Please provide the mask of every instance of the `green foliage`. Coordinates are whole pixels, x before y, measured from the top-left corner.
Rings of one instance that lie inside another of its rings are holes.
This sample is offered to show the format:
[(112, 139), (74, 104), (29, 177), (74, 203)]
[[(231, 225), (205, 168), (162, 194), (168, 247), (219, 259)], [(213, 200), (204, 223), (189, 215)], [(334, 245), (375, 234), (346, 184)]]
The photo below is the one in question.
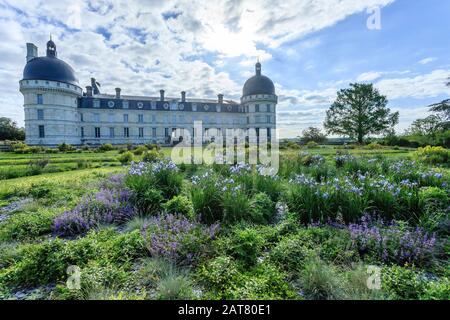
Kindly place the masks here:
[(8, 118), (4, 117), (0, 117), (0, 140), (25, 140), (25, 133), (23, 128), (18, 127), (16, 122)]
[(251, 221), (258, 223), (268, 223), (272, 221), (276, 212), (275, 204), (266, 193), (258, 193), (254, 195), (250, 202), (250, 209)]
[(381, 144), (374, 142), (371, 143), (366, 146), (367, 149), (372, 150), (379, 150), (383, 148), (383, 146)]
[(300, 283), (303, 293), (308, 299), (321, 300), (328, 300), (343, 299), (345, 296), (345, 284), (338, 269), (332, 265), (329, 264), (316, 257), (311, 257), (305, 262), (303, 268), (299, 271)]
[(302, 269), (305, 262), (311, 254), (312, 250), (310, 249), (311, 245), (306, 242), (303, 236), (295, 235), (284, 237), (271, 251), (269, 255), (269, 260), (282, 269), (288, 272), (296, 272)]
[(239, 227), (234, 229), (230, 239), (228, 251), (230, 255), (231, 255), (239, 261), (243, 263), (244, 265), (251, 266), (256, 264), (258, 257), (262, 256), (262, 251), (264, 243), (264, 239), (257, 229), (249, 227), (239, 228)]
[(420, 295), (424, 294), (426, 287), (425, 282), (421, 279), (423, 275), (417, 272), (414, 268), (410, 268), (397, 266), (393, 266), (388, 268), (384, 268), (382, 272), (382, 288), (386, 291), (391, 295), (393, 299), (401, 299), (408, 300), (412, 299), (414, 300), (418, 299)]
[(224, 298), (223, 294), (235, 286), (234, 280), (239, 277), (239, 272), (237, 264), (232, 257), (226, 256), (219, 256), (215, 258), (208, 261), (203, 265), (199, 267), (197, 277), (207, 286), (209, 290), (213, 290), (215, 293), (214, 297), (218, 295), (217, 299), (218, 298)]
[(356, 84), (350, 84), (350, 88), (340, 90), (337, 94), (336, 100), (327, 112), (326, 118), (324, 126), (328, 133), (338, 134), (358, 139), (358, 143), (362, 144), (365, 137), (371, 134), (380, 134), (394, 127), (398, 122), (399, 112), (392, 113), (390, 109), (386, 107), (388, 102), (386, 97), (380, 94), (378, 90), (374, 88), (372, 84)]
[(309, 141), (306, 145), (307, 148), (309, 149), (313, 149), (318, 147), (318, 143), (314, 141)]
[(118, 157), (118, 161), (122, 164), (125, 165), (131, 163), (133, 160), (133, 153), (129, 151), (123, 153)]
[(64, 143), (58, 145), (58, 149), (61, 153), (62, 152), (74, 151), (76, 149), (73, 146), (64, 142)]
[(443, 278), (438, 281), (431, 281), (427, 283), (427, 286), (422, 294), (421, 293), (419, 299), (424, 300), (439, 300), (448, 301), (450, 296), (450, 279), (448, 278)]
[(416, 155), (420, 161), (423, 161), (424, 163), (433, 164), (442, 164), (449, 165), (450, 163), (450, 150), (446, 149), (442, 147), (434, 147), (428, 146), (423, 148), (419, 148), (416, 153)]
[(162, 206), (164, 210), (165, 210), (169, 213), (176, 214), (180, 214), (185, 216), (189, 218), (193, 218), (194, 217), (193, 210), (193, 205), (190, 199), (185, 196), (181, 195), (177, 196), (176, 196), (167, 202)]
[(100, 150), (104, 152), (115, 150), (115, 147), (111, 144), (103, 144), (99, 147), (99, 151)]
[(17, 213), (11, 216), (6, 224), (0, 224), (0, 241), (10, 241), (17, 240), (21, 241), (34, 239), (46, 234), (50, 233), (54, 218), (61, 213), (61, 210), (41, 209), (35, 212), (29, 211)]
[(319, 128), (313, 127), (309, 127), (302, 132), (302, 142), (306, 144), (312, 141), (312, 142), (316, 142), (317, 144), (326, 142), (326, 135), (323, 134)]
[(125, 267), (134, 259), (145, 255), (145, 248), (141, 237), (138, 231), (133, 232), (121, 235), (116, 234), (113, 229), (104, 229), (97, 233), (92, 231), (84, 238), (72, 241), (64, 241), (60, 239), (55, 239), (37, 244), (23, 245), (18, 254), (18, 260), (16, 264), (0, 271), (0, 283), (6, 284), (13, 287), (23, 287), (33, 285), (40, 285), (62, 281), (67, 277), (66, 270), (70, 265), (75, 265), (81, 268), (85, 267), (91, 261), (96, 260), (100, 265), (109, 264), (118, 264)]
[(193, 286), (191, 281), (189, 277), (185, 275), (175, 275), (163, 278), (158, 284), (157, 289), (157, 299), (162, 300), (188, 300), (194, 298)]
[(147, 147), (145, 146), (139, 146), (133, 151), (134, 155), (139, 156), (143, 154), (148, 151)]
[(161, 153), (156, 149), (152, 149), (149, 151), (144, 152), (143, 161), (152, 163), (155, 162), (159, 161), (163, 159), (163, 154)]

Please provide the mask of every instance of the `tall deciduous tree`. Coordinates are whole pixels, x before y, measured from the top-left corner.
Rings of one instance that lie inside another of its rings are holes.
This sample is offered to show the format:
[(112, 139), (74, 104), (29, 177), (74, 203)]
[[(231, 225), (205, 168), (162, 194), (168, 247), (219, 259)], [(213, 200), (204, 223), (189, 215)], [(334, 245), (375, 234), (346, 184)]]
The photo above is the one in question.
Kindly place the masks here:
[(304, 130), (303, 129), (301, 140), (305, 143), (309, 143), (307, 142), (313, 141), (317, 143), (322, 143), (326, 141), (326, 135), (322, 133), (320, 129), (315, 127), (310, 127)]
[(335, 101), (327, 112), (324, 126), (328, 133), (333, 134), (338, 134), (357, 139), (359, 143), (363, 143), (364, 138), (368, 135), (373, 134), (381, 134), (392, 128), (398, 123), (399, 113), (397, 112), (392, 113), (390, 109), (386, 107), (388, 102), (387, 98), (380, 94), (378, 90), (374, 88), (372, 84), (356, 84), (350, 84), (350, 88), (340, 90)]
[(8, 118), (4, 117), (0, 117), (0, 140), (24, 140), (25, 138), (25, 134), (23, 129), (22, 128), (18, 128), (17, 123)]

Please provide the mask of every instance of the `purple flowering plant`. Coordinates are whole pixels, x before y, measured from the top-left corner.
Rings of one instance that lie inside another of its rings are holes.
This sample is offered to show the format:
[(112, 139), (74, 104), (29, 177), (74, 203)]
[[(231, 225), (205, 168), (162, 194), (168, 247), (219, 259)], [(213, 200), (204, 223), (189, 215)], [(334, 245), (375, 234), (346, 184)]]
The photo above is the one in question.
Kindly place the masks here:
[(163, 257), (180, 263), (187, 264), (195, 263), (196, 260), (207, 254), (211, 240), (214, 240), (219, 231), (219, 224), (214, 224), (210, 226), (205, 226), (197, 222), (190, 220), (182, 215), (167, 214), (150, 217), (141, 230), (142, 237), (151, 256), (156, 257)]
[(120, 224), (125, 222), (137, 215), (134, 207), (129, 203), (131, 193), (128, 189), (101, 189), (99, 192), (83, 197), (80, 202), (73, 210), (67, 211), (54, 219), (53, 228), (53, 234), (57, 236), (64, 237), (86, 234), (91, 229), (103, 224)]
[(413, 264), (417, 266), (422, 266), (431, 264), (438, 250), (436, 242), (436, 235), (428, 233), (419, 227), (411, 228), (404, 223), (396, 222), (385, 223), (382, 219), (374, 219), (374, 217), (369, 215), (364, 215), (359, 224), (351, 224), (347, 227), (350, 233), (353, 244), (363, 256), (366, 255), (384, 263), (392, 263), (402, 265), (409, 264)]

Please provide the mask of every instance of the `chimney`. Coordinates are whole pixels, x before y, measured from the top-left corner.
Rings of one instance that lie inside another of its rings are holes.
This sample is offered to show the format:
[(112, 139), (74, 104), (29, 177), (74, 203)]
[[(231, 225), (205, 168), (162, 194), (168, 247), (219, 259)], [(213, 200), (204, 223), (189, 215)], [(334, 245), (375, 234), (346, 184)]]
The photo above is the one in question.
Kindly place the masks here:
[(222, 94), (218, 94), (218, 100), (219, 104), (223, 104), (223, 99), (224, 95)]
[(32, 43), (27, 43), (27, 52), (26, 61), (28, 62), (33, 59), (37, 57), (38, 57), (38, 47)]
[(181, 102), (185, 102), (186, 100), (186, 93), (187, 92), (183, 91), (181, 93)]
[(87, 97), (92, 97), (92, 95), (93, 91), (92, 86), (86, 86), (86, 91)]
[(116, 95), (115, 98), (117, 99), (121, 99), (121, 89), (120, 88), (116, 88), (115, 91), (116, 91)]
[(165, 91), (164, 90), (160, 90), (160, 100), (163, 101), (164, 101), (164, 95)]

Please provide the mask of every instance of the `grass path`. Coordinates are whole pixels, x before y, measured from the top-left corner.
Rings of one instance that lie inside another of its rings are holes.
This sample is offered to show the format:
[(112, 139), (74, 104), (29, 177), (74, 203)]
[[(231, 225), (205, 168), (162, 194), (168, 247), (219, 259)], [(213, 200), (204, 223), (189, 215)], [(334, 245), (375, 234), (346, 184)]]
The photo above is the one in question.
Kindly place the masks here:
[(16, 190), (27, 189), (34, 185), (40, 185), (49, 183), (54, 184), (63, 184), (78, 183), (83, 180), (93, 177), (100, 177), (112, 173), (119, 173), (125, 170), (121, 167), (105, 167), (101, 168), (95, 168), (64, 172), (52, 173), (43, 174), (29, 177), (24, 177), (2, 181), (0, 185), (0, 199), (11, 194)]

